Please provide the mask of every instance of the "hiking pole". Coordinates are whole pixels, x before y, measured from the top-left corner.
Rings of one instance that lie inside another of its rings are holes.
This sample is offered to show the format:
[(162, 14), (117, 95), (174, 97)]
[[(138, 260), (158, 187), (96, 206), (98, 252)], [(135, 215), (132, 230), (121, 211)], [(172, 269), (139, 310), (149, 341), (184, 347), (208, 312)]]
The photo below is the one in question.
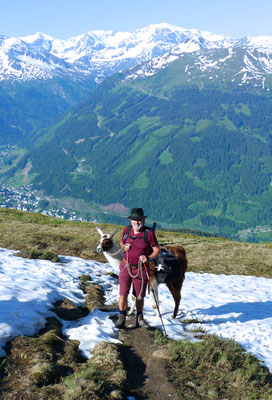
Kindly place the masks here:
[(161, 320), (161, 322), (163, 329), (165, 337), (167, 337), (166, 329), (165, 328), (160, 311), (158, 301), (156, 297), (155, 292), (152, 286), (149, 275), (147, 271), (147, 268), (145, 263), (143, 263), (144, 265), (145, 271), (148, 278), (149, 285), (152, 293), (154, 297), (155, 301), (159, 316)]

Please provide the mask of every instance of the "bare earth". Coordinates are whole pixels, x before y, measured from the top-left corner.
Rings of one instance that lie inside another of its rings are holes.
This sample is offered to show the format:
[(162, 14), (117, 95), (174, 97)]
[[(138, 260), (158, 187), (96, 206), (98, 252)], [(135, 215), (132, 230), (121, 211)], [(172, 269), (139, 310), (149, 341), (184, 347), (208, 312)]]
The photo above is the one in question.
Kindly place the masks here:
[(169, 357), (168, 352), (160, 350), (159, 346), (154, 344), (153, 336), (149, 330), (145, 328), (135, 328), (135, 317), (132, 317), (126, 321), (126, 329), (121, 330), (119, 338), (123, 343), (119, 348), (123, 362), (127, 371), (127, 396), (132, 396), (137, 400), (141, 400), (148, 399), (153, 400), (180, 399), (176, 386), (167, 379), (167, 369), (166, 362)]
[[(8, 355), (5, 370), (1, 372), (0, 398), (4, 400), (49, 400), (62, 399), (62, 392), (57, 383), (70, 372), (80, 370), (86, 361), (79, 355), (78, 344), (62, 336), (60, 323), (52, 317), (46, 328), (34, 337), (21, 336), (8, 343), (7, 348)], [(127, 377), (122, 389), (123, 395), (114, 399), (133, 397), (137, 400), (153, 400), (180, 399), (176, 386), (169, 381), (167, 375), (167, 362), (170, 356), (167, 350), (162, 350), (158, 344), (154, 344), (154, 337), (147, 327), (135, 328), (135, 316), (127, 318), (125, 329), (120, 330), (119, 339), (122, 343), (117, 345), (117, 350)], [(87, 295), (86, 300), (87, 309), (79, 309), (67, 300), (57, 301), (53, 310), (63, 319), (77, 319), (87, 314), (95, 305), (102, 311), (118, 311), (117, 306), (104, 306), (103, 295), (100, 287), (92, 283), (87, 283), (82, 286)], [(40, 363), (43, 367), (42, 372), (36, 370)], [(44, 365), (48, 369), (44, 372)], [(108, 397), (103, 396), (103, 400)]]

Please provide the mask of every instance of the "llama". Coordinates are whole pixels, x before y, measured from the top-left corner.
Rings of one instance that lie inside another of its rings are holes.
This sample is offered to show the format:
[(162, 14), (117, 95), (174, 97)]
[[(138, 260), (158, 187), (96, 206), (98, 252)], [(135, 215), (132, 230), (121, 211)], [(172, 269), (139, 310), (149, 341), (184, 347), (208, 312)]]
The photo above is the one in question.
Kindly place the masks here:
[[(173, 281), (166, 283), (173, 297), (175, 304), (174, 310), (172, 318), (176, 318), (178, 311), (181, 298), (181, 291), (183, 282), (185, 277), (185, 273), (187, 269), (187, 262), (185, 250), (182, 246), (164, 246), (169, 252), (177, 257), (179, 261), (179, 274), (177, 278)], [(119, 266), (123, 258), (123, 252), (113, 239), (114, 236), (117, 232), (117, 230), (110, 234), (104, 234), (100, 228), (96, 227), (97, 230), (101, 237), (99, 245), (97, 247), (97, 252), (99, 253), (103, 252), (104, 255), (108, 262), (116, 271)], [(150, 281), (153, 291), (151, 291), (152, 305), (153, 309), (157, 309), (156, 302), (158, 302), (158, 286), (159, 284), (156, 278), (156, 269), (155, 262), (151, 261), (149, 264), (150, 268), (150, 273), (149, 277)], [(131, 315), (135, 308), (136, 300), (135, 296), (132, 296), (133, 303), (127, 315)]]

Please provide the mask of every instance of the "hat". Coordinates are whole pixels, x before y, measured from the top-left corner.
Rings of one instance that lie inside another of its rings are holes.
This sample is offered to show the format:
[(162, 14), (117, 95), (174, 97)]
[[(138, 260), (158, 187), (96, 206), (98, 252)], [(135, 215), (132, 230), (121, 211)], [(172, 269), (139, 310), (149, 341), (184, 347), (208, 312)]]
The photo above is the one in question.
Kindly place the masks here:
[(131, 211), (131, 215), (127, 217), (132, 220), (139, 220), (144, 219), (147, 217), (143, 215), (145, 214), (144, 213), (142, 208), (133, 208)]

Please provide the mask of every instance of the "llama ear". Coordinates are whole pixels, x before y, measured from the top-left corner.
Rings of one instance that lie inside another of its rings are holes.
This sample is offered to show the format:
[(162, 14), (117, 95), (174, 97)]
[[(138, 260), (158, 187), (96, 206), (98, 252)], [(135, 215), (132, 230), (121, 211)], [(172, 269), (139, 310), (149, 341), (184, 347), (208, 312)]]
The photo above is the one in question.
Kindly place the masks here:
[(104, 235), (104, 234), (100, 228), (96, 226), (96, 230), (97, 230), (101, 237), (101, 239)]
[(114, 235), (119, 231), (117, 230), (116, 230), (107, 238), (111, 239), (115, 236)]

